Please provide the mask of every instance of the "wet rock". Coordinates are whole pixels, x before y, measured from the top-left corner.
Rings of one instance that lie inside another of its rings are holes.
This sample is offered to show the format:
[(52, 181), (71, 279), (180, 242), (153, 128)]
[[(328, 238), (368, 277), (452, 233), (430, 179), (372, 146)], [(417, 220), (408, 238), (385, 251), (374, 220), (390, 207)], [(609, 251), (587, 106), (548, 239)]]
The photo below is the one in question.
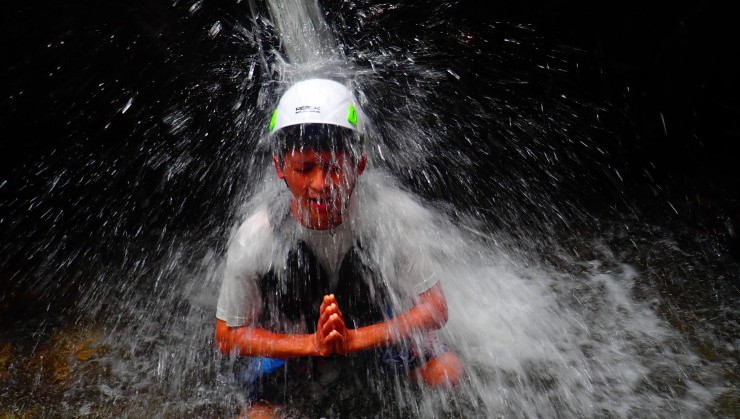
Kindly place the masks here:
[(638, 386), (642, 391), (649, 392), (649, 389), (654, 389), (663, 394), (670, 395), (677, 395), (681, 397), (686, 394), (688, 387), (684, 376), (681, 371), (679, 371), (665, 367), (657, 367), (650, 372), (640, 383)]
[(9, 341), (0, 345), (0, 386), (3, 390), (0, 394), (0, 418), (11, 417), (51, 417), (60, 414), (70, 407), (59, 403), (65, 393), (86, 377), (98, 378), (106, 374), (95, 359), (108, 352), (108, 348), (100, 344), (101, 333), (99, 327), (82, 328), (75, 325), (64, 326), (63, 324), (50, 325), (52, 333), (40, 326), (31, 327), (27, 324), (20, 324), (26, 328), (8, 328), (0, 331)]
[(721, 358), (715, 349), (714, 344), (707, 342), (701, 342), (696, 345), (697, 351), (707, 360), (713, 362), (719, 361)]
[(34, 406), (32, 407), (24, 408), (20, 409), (0, 408), (0, 417), (6, 419), (31, 419), (36, 418), (43, 417), (43, 409), (38, 406)]
[(108, 350), (107, 346), (95, 345), (99, 338), (98, 334), (94, 337), (89, 337), (83, 341), (76, 343), (73, 348), (74, 352), (74, 357), (79, 361), (85, 362), (96, 358), (106, 354)]
[(4, 382), (5, 380), (9, 379), (10, 375), (10, 371), (9, 371), (13, 346), (11, 343), (5, 343), (0, 346), (0, 383)]
[[(721, 414), (736, 418), (740, 417), (740, 397), (736, 394), (729, 391), (719, 396), (717, 404), (721, 412)], [(719, 414), (720, 412), (716, 412)]]

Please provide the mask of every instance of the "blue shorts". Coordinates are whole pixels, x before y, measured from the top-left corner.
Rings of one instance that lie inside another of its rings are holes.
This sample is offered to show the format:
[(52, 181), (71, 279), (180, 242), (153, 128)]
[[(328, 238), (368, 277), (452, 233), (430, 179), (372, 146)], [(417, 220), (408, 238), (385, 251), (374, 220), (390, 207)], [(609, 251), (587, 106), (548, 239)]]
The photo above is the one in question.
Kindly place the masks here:
[(245, 357), (235, 372), (235, 378), (240, 385), (245, 386), (252, 387), (260, 380), (265, 377), (270, 375), (284, 366), (286, 363), (285, 361), (277, 358), (259, 357)]
[[(284, 360), (276, 358), (260, 357), (243, 357), (236, 364), (234, 374), (237, 383), (246, 390), (250, 401), (256, 401), (262, 399), (265, 388), (264, 382), (273, 381), (282, 374), (288, 375), (288, 366), (292, 367), (290, 376), (307, 377), (312, 376), (311, 369), (315, 363), (333, 362), (329, 359), (319, 358), (291, 358)], [(408, 372), (424, 364), (439, 354), (448, 350), (447, 346), (438, 339), (436, 333), (430, 333), (422, 345), (395, 345), (370, 351), (364, 356), (377, 360), (370, 363), (379, 365), (382, 371), (404, 371)]]

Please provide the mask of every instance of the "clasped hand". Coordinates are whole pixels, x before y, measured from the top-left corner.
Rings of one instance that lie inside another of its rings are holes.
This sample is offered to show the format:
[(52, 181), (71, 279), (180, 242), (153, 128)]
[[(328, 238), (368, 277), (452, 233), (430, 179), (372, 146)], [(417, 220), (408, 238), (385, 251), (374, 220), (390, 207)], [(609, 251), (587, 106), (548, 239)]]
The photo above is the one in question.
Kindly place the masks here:
[(322, 356), (328, 356), (334, 354), (346, 355), (349, 351), (348, 350), (349, 339), (350, 335), (345, 323), (344, 319), (333, 294), (324, 296), (320, 309), (320, 313), (315, 336), (316, 338), (317, 352)]

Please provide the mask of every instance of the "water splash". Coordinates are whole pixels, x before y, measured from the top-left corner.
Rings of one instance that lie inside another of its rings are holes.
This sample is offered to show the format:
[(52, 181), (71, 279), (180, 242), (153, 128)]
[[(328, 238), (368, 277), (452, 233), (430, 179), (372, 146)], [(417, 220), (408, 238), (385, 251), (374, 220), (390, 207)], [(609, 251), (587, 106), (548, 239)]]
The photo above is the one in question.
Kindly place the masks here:
[(296, 0), (289, 0), (285, 1), (271, 1), (267, 2), (273, 22), (274, 22), (281, 41), (280, 45), (285, 52), (286, 61), (294, 65), (301, 65), (340, 59), (340, 54), (332, 33), (324, 20), (317, 0), (304, 1)]
[[(291, 8), (252, 6), (252, 23), (207, 20), (204, 2), (191, 2), (168, 9), (188, 16), (177, 22), (196, 33), (165, 40), (168, 49), (198, 39), (189, 49), (223, 48), (194, 65), (194, 82), (177, 79), (158, 84), (144, 78), (130, 85), (106, 74), (92, 95), (111, 101), (110, 113), (92, 118), (81, 103), (67, 111), (72, 122), (91, 117), (103, 132), (129, 120), (137, 123), (118, 148), (99, 151), (92, 140), (79, 139), (23, 167), (25, 186), (2, 183), (1, 189), (22, 190), (10, 203), (14, 239), (20, 238), (23, 250), (5, 253), (39, 267), (19, 282), (54, 300), (54, 295), (79, 287), (79, 301), (67, 302), (78, 325), (99, 324), (104, 333), (95, 363), (71, 363), (72, 376), (56, 399), (42, 399), (45, 411), (63, 415), (148, 416), (179, 414), (216, 417), (234, 413), (245, 401), (213, 346), (213, 309), (221, 275), (224, 242), (232, 225), (261, 197), (263, 184), (273, 188), (264, 125), (278, 93), (291, 81), (306, 74), (327, 74), (352, 84), (372, 121), (370, 156), (376, 170), (388, 172), (404, 186), (374, 178), (374, 186), (388, 192), (388, 207), (401, 207), (420, 194), (439, 230), (434, 241), (460, 259), (442, 266), (452, 319), (444, 333), (469, 366), (469, 375), (459, 394), (424, 392), (420, 395), (404, 385), (391, 386), (399, 405), (383, 406), (391, 417), (404, 412), (419, 416), (697, 416), (716, 412), (731, 387), (722, 376), (735, 369), (732, 329), (720, 340), (711, 332), (708, 342), (730, 345), (721, 361), (708, 361), (678, 329), (681, 319), (664, 315), (660, 307), (670, 304), (641, 258), (618, 253), (631, 244), (602, 245), (614, 237), (596, 229), (611, 220), (599, 220), (583, 206), (583, 197), (620, 193), (621, 176), (608, 157), (615, 151), (590, 140), (601, 110), (556, 83), (572, 72), (577, 51), (547, 44), (531, 26), (497, 22), (478, 29), (445, 21), (454, 3), (436, 5), (414, 26), (405, 19), (422, 6), (343, 4), (329, 10), (327, 25), (312, 2)], [(40, 400), (47, 364), (41, 364), (20, 400), (1, 399), (21, 408)], [(661, 248), (658, 265), (684, 259), (680, 246)], [(655, 252), (650, 242), (669, 241), (668, 234), (641, 234), (640, 251)], [(157, 107), (141, 84), (168, 92), (165, 106)], [(41, 335), (57, 326), (44, 317), (33, 333)], [(110, 38), (108, 47), (126, 49), (125, 34)], [(483, 43), (497, 43), (493, 55), (481, 63)], [(38, 219), (39, 229), (25, 229), (25, 218)], [(676, 278), (682, 273), (670, 272), (658, 278)], [(554, 236), (563, 227), (574, 232)]]

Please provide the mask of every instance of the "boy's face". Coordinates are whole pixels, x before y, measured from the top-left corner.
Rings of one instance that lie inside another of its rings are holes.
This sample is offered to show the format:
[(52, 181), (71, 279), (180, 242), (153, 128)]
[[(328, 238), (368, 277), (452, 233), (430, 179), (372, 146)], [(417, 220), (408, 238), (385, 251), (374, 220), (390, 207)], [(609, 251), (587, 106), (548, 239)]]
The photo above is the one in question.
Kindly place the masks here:
[(274, 156), (274, 162), (279, 178), (284, 179), (293, 195), (291, 206), (294, 217), (304, 226), (311, 229), (324, 230), (335, 227), (342, 223), (342, 217), (358, 176), (363, 172), (366, 164), (366, 158), (364, 153), (356, 163), (345, 151), (335, 152), (327, 150), (317, 151), (310, 149), (290, 150), (283, 155), (281, 168), (279, 160)]

